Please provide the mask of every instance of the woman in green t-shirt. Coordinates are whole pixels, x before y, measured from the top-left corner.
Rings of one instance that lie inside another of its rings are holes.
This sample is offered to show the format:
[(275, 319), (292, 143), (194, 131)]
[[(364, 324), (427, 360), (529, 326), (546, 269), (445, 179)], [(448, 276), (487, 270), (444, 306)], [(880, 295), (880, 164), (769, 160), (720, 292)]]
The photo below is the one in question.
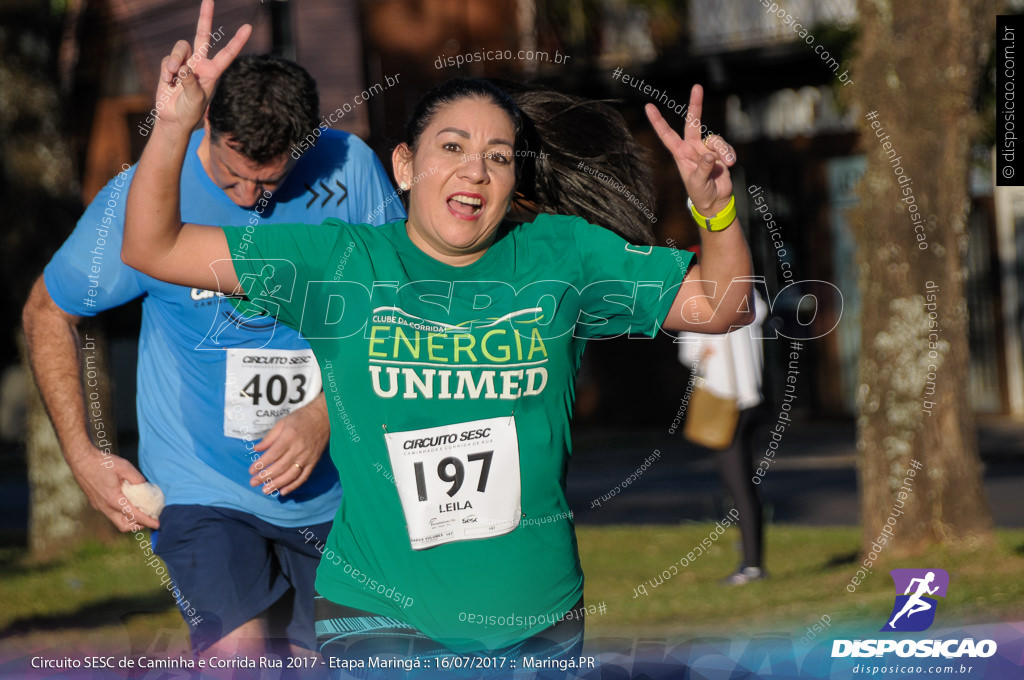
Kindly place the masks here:
[[(641, 173), (640, 155), (620, 117), (606, 107), (545, 91), (517, 89), (512, 96), (485, 80), (455, 80), (442, 84), (420, 101), (392, 158), (394, 174), (407, 198), (408, 219), (376, 228), (329, 220), (322, 225), (222, 228), (180, 223), (179, 177), (191, 129), (201, 118), (217, 78), (242, 47), (251, 29), (244, 25), (221, 52), (189, 69), (190, 46), (181, 40), (161, 66), (162, 112), (143, 153), (128, 197), (122, 259), (145, 274), (176, 284), (248, 296), (240, 306), (272, 315), (305, 334), (320, 364), (332, 425), (331, 454), (346, 493), (329, 537), (308, 536), (324, 554), (318, 574), (317, 626), (324, 655), (340, 659), (407, 657), (440, 668), (456, 655), (477, 654), (471, 676), (491, 668), (508, 671), (516, 657), (570, 660), (582, 645), (583, 580), (564, 488), (575, 377), (586, 340), (625, 334), (652, 336), (661, 329), (719, 333), (749, 321), (751, 259), (736, 216), (728, 167), (736, 162), (732, 148), (717, 136), (701, 139), (702, 89), (693, 86), (685, 135), (679, 136), (650, 104), (646, 115), (676, 162), (701, 231), (702, 263), (691, 266), (687, 253), (631, 243), (590, 221), (609, 225), (635, 243), (653, 240), (630, 187)], [(517, 193), (540, 214), (526, 222), (508, 219)], [(205, 3), (195, 44), (202, 45), (212, 23), (212, 3)]]

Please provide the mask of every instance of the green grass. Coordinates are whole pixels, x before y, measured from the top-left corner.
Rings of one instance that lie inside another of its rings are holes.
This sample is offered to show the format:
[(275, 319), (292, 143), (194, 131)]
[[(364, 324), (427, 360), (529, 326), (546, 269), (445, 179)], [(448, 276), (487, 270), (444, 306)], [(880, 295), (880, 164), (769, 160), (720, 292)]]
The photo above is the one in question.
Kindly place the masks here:
[(19, 642), (18, 647), (84, 644), (101, 648), (105, 646), (121, 649), (141, 644), (140, 651), (148, 648), (148, 641), (162, 631), (164, 639), (174, 638), (187, 649), (187, 628), (180, 616), (171, 597), (133, 539), (124, 536), (112, 545), (89, 544), (64, 561), (42, 566), (28, 563), (24, 548), (4, 548), (0, 549), (0, 620), (0, 637)]
[[(880, 629), (893, 604), (894, 588), (888, 569), (936, 567), (950, 572), (950, 588), (941, 606), (940, 626), (1024, 619), (1024, 530), (998, 530), (995, 547), (965, 551), (934, 548), (910, 559), (883, 559), (851, 594), (846, 590), (862, 561), (857, 555), (861, 530), (854, 527), (813, 528), (782, 526), (768, 527), (765, 543), (768, 580), (739, 587), (722, 586), (719, 581), (736, 568), (738, 531), (730, 530), (684, 569), (677, 562), (708, 536), (713, 524), (689, 524), (674, 526), (581, 527), (577, 530), (585, 575), (587, 603), (606, 602), (607, 615), (587, 618), (588, 634), (690, 636), (696, 634), (774, 632), (803, 636), (807, 628), (827, 614), (833, 627)], [(655, 588), (649, 582), (675, 562), (679, 572)], [(647, 597), (634, 589), (645, 582)]]
[[(606, 603), (606, 613), (587, 618), (588, 637), (608, 635), (684, 637), (702, 634), (781, 632), (798, 636), (824, 615), (831, 618), (833, 629), (862, 626), (880, 628), (893, 603), (893, 586), (887, 570), (899, 567), (939, 567), (951, 573), (949, 593), (942, 604), (937, 625), (1024, 620), (1024, 530), (999, 530), (995, 547), (962, 551), (934, 548), (915, 558), (885, 561), (851, 594), (845, 588), (857, 569), (858, 528), (769, 527), (766, 538), (769, 580), (740, 587), (724, 587), (718, 581), (736, 567), (736, 529), (730, 529), (703, 555), (656, 588), (648, 583), (707, 537), (713, 524), (582, 527), (577, 532), (586, 579), (587, 604)], [(187, 643), (187, 629), (168, 594), (132, 539), (126, 538), (111, 546), (89, 546), (61, 563), (42, 567), (26, 564), (23, 548), (0, 548), (0, 647), (21, 649), (65, 645), (108, 646), (139, 651), (149, 648), (158, 635), (171, 642), (170, 652)], [(648, 595), (634, 596), (640, 583), (646, 583)]]

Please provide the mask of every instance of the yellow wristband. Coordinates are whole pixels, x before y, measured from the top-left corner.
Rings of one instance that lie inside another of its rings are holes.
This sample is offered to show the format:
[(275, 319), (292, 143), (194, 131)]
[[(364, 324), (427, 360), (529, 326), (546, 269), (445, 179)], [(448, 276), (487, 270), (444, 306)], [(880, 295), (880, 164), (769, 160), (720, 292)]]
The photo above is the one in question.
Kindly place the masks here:
[(735, 220), (737, 216), (735, 205), (735, 196), (732, 195), (726, 207), (719, 213), (711, 217), (707, 217), (699, 213), (696, 208), (691, 199), (688, 198), (687, 203), (693, 217), (699, 226), (710, 232), (717, 232), (722, 231), (729, 227)]

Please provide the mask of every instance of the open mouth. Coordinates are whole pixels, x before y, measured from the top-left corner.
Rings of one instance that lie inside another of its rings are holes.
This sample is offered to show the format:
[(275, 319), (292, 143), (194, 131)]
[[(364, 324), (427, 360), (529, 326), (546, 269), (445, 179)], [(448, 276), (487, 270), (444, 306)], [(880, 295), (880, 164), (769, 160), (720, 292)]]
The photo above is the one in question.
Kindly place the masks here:
[(447, 203), (449, 211), (458, 217), (465, 219), (472, 219), (478, 216), (482, 212), (484, 205), (484, 200), (478, 195), (473, 195), (461, 193), (457, 193), (449, 197)]

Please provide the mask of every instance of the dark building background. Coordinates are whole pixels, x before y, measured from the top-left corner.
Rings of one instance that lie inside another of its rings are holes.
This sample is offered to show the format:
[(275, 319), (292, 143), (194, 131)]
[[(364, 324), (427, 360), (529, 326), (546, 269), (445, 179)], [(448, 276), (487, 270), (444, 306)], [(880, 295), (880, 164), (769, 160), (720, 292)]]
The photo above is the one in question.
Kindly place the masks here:
[[(858, 345), (858, 300), (852, 248), (844, 211), (856, 202), (852, 190), (864, 168), (863, 151), (877, 140), (860, 138), (855, 123), (864, 113), (847, 107), (840, 78), (848, 66), (857, 19), (854, 0), (792, 0), (786, 7), (814, 36), (810, 45), (760, 3), (742, 0), (571, 0), (564, 2), (537, 0), (218, 0), (214, 24), (230, 34), (244, 21), (255, 25), (247, 52), (274, 51), (296, 59), (318, 79), (324, 113), (352, 105), (337, 126), (364, 137), (390, 168), (390, 152), (415, 101), (432, 85), (456, 74), (541, 82), (563, 91), (612, 101), (628, 120), (637, 138), (652, 151), (658, 198), (656, 232), (659, 243), (685, 247), (698, 241), (675, 167), (645, 120), (642, 106), (652, 98), (612, 77), (616, 68), (655, 87), (678, 104), (685, 104), (693, 82), (705, 85), (704, 121), (736, 146), (740, 163), (733, 171), (739, 210), (754, 253), (756, 273), (764, 277), (774, 316), (765, 333), (819, 338), (804, 344), (798, 404), (802, 418), (849, 418), (853, 413)], [(158, 63), (176, 39), (193, 36), (197, 3), (159, 0), (78, 0), (65, 36), (61, 68), (72, 102), (71, 126), (85, 203), (126, 162), (136, 161), (144, 141), (135, 128), (150, 108)], [(973, 185), (969, 282), (973, 405), (979, 412), (1024, 414), (1024, 374), (1021, 357), (1016, 223), (1024, 202), (1013, 190), (992, 190), (989, 149), (981, 148)], [(687, 378), (671, 339), (663, 334), (651, 340), (620, 339), (591, 342), (580, 379), (577, 424), (617, 427), (663, 426), (673, 419)], [(137, 305), (102, 317), (114, 340), (113, 365), (122, 428), (129, 437), (134, 426), (134, 347), (139, 314)], [(779, 231), (794, 281), (822, 281), (832, 285), (807, 286), (780, 294), (786, 282), (767, 228), (747, 197), (751, 186), (761, 187)], [(780, 394), (787, 340), (766, 341), (767, 398)], [(508, 50), (514, 56), (445, 67), (441, 58)], [(679, 130), (685, 121), (661, 103), (663, 114)], [(364, 104), (351, 104), (362, 91), (372, 95)]]

